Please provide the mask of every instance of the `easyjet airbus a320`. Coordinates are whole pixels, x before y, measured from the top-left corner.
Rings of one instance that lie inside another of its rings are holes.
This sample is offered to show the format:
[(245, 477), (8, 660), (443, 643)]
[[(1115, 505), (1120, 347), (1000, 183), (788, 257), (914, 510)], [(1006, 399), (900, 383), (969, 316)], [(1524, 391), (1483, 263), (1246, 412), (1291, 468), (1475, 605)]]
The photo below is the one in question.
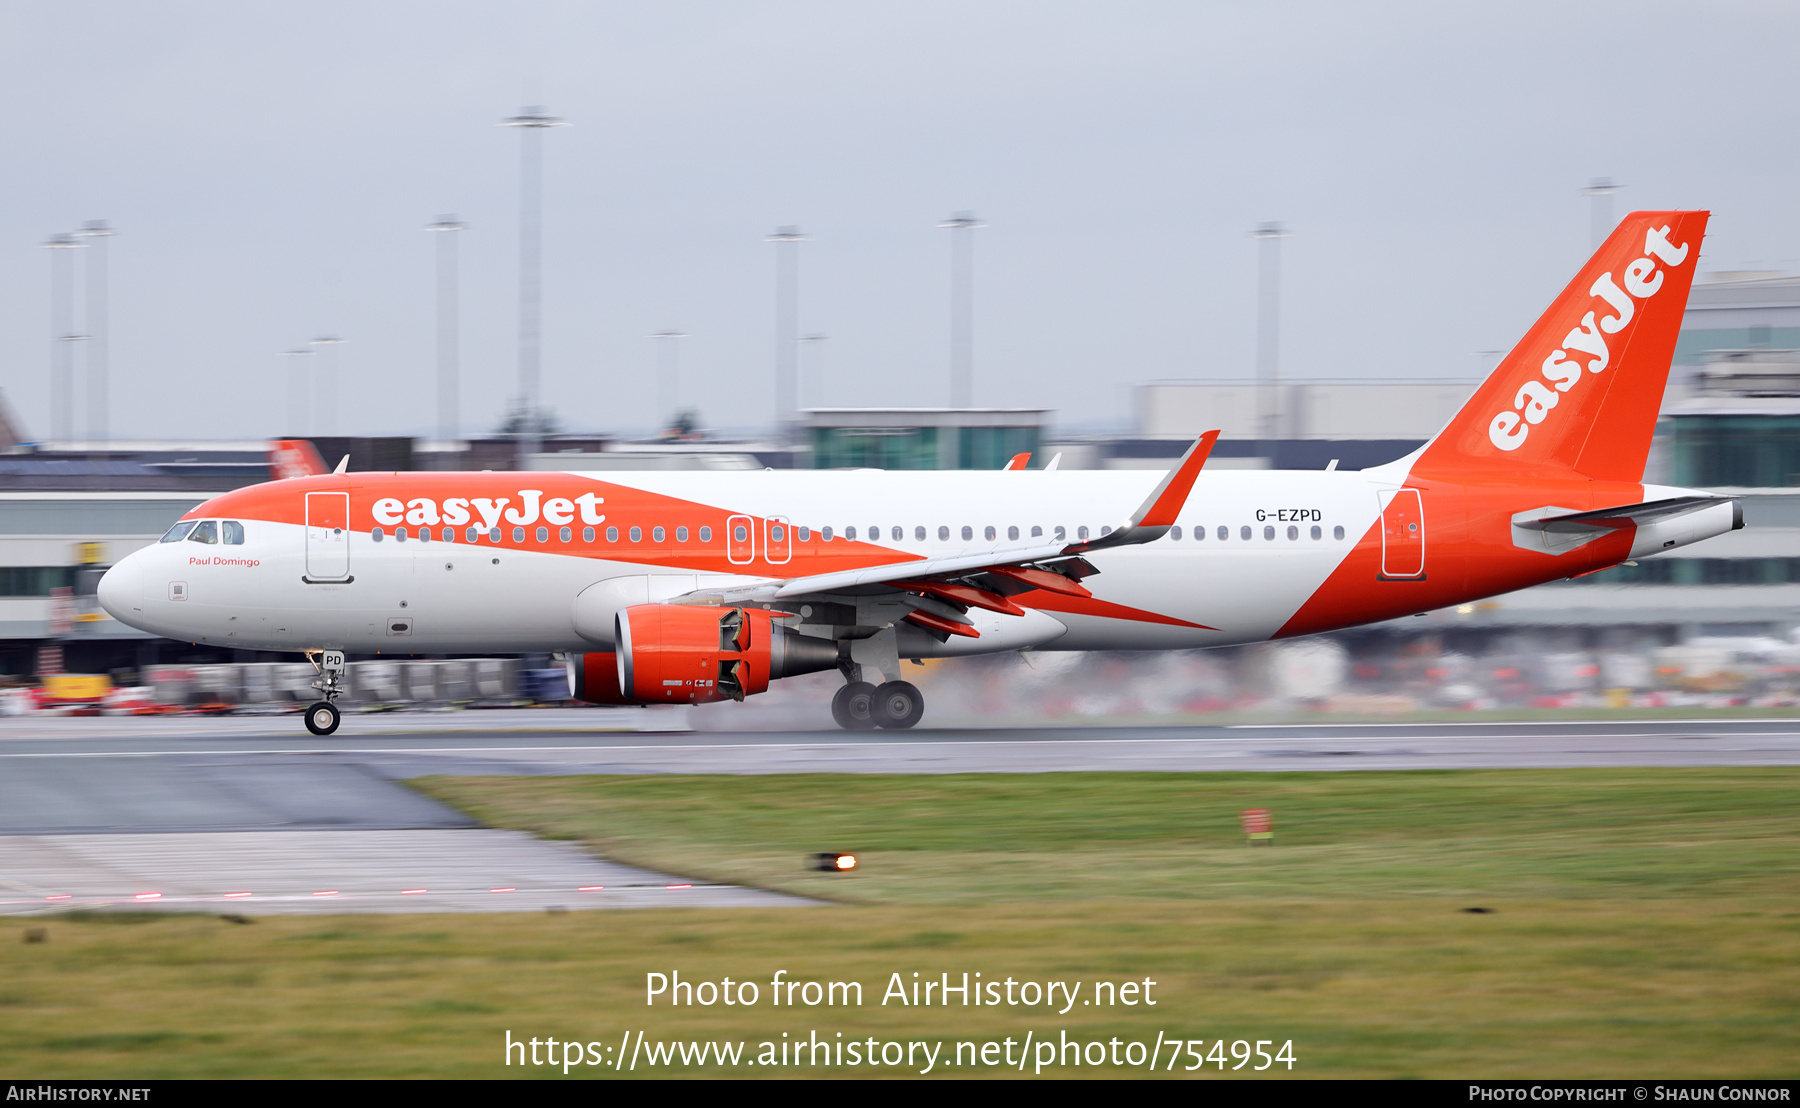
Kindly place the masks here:
[(1301, 636), (1453, 605), (1654, 555), (1743, 526), (1737, 503), (1702, 492), (1642, 484), (1646, 459), (1708, 214), (1668, 210), (1629, 215), (1445, 429), (1409, 457), (1365, 471), (1205, 471), (1216, 431), (1201, 436), (1169, 474), (1011, 470), (995, 472), (772, 471), (737, 473), (318, 473), (234, 491), (196, 507), (159, 542), (114, 565), (99, 586), (99, 601), (119, 621), (168, 638), (248, 649), (305, 652), (319, 668), (320, 699), (304, 716), (314, 734), (336, 730), (346, 653), (559, 652), (566, 658), (572, 697), (603, 704), (691, 703), (754, 696), (780, 678), (835, 668), (845, 677), (832, 709), (842, 727), (912, 727), (925, 710), (919, 689), (902, 679), (901, 660), (1022, 650), (1183, 649)]

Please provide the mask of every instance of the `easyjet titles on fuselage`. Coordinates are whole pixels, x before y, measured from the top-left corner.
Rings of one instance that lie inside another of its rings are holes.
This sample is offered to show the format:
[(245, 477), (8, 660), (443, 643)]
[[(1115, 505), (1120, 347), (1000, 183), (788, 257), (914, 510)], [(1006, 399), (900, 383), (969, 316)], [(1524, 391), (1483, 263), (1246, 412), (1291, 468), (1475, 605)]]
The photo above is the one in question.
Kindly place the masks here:
[(465, 526), (478, 516), (483, 529), (498, 527), (502, 521), (518, 526), (529, 526), (539, 521), (558, 526), (571, 525), (579, 514), (581, 524), (594, 526), (607, 518), (597, 508), (605, 499), (592, 492), (571, 498), (553, 497), (545, 501), (543, 490), (525, 489), (518, 491), (518, 506), (509, 508), (512, 498), (447, 498), (441, 501), (423, 497), (405, 500), (390, 497), (377, 500), (370, 506), (375, 523), (385, 526), (447, 524), (453, 526)]

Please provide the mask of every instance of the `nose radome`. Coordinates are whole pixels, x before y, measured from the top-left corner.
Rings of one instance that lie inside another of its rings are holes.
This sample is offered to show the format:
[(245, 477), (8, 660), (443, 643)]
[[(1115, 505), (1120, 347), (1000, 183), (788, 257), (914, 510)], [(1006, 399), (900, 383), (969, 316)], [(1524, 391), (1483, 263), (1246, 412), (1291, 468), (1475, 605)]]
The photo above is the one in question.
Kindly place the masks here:
[(120, 622), (131, 623), (133, 616), (142, 611), (144, 571), (138, 556), (134, 554), (107, 570), (97, 585), (97, 599), (107, 613)]

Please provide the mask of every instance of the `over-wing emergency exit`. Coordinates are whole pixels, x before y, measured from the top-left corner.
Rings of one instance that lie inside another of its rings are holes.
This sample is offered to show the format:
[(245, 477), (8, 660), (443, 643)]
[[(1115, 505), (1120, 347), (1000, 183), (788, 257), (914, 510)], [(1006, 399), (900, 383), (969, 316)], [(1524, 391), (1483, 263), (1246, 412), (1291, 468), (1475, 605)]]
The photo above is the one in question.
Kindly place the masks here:
[(1315, 633), (1471, 601), (1677, 548), (1742, 526), (1738, 504), (1703, 492), (1642, 484), (1650, 442), (1708, 213), (1671, 211), (1629, 215), (1451, 422), (1415, 453), (1364, 471), (1207, 471), (1216, 431), (1200, 436), (1170, 472), (1026, 470), (1023, 455), (1001, 472), (327, 473), (311, 458), (305, 475), (234, 491), (197, 506), (158, 543), (113, 566), (99, 585), (99, 600), (117, 620), (169, 638), (249, 649), (303, 652), (318, 664), (320, 699), (304, 716), (314, 734), (334, 731), (346, 654), (550, 651), (565, 657), (572, 697), (612, 705), (744, 700), (784, 677), (835, 669), (845, 678), (831, 709), (844, 728), (913, 727), (925, 711), (921, 692), (903, 677), (903, 661), (1019, 650), (1171, 649), (1226, 645)]

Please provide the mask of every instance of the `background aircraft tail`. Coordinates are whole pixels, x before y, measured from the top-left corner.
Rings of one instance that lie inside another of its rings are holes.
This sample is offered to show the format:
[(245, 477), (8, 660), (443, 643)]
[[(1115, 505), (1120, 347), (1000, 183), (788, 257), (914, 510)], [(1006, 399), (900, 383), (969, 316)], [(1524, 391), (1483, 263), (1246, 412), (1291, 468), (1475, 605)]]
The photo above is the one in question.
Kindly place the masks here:
[(1641, 481), (1709, 214), (1703, 211), (1660, 211), (1630, 213), (1441, 433), (1426, 446), (1413, 472), (1444, 476), (1499, 467), (1515, 472), (1539, 469), (1570, 471), (1598, 481)]
[(306, 440), (280, 440), (269, 443), (269, 466), (272, 479), (279, 480), (299, 477), (321, 475), (329, 472), (313, 444)]

